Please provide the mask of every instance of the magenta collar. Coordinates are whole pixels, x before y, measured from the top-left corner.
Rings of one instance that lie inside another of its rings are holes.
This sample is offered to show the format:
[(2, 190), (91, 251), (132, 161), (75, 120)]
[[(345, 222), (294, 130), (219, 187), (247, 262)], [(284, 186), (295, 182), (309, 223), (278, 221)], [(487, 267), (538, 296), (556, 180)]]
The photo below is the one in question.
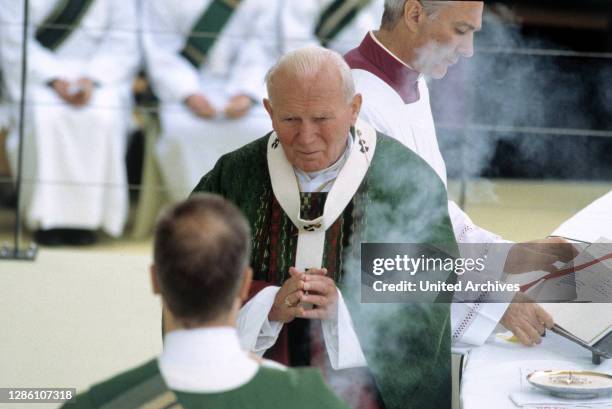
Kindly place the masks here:
[(373, 33), (369, 32), (358, 47), (348, 52), (344, 57), (351, 69), (363, 69), (377, 76), (395, 90), (406, 104), (417, 102), (420, 97), (418, 86), (418, 81), (421, 74), (408, 67), (400, 61), (374, 39)]

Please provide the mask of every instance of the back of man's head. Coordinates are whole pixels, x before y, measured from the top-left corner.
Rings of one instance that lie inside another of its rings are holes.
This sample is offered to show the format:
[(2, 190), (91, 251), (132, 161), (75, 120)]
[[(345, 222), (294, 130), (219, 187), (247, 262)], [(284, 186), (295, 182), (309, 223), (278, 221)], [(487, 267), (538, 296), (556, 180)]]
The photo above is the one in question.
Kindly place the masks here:
[(154, 244), (154, 265), (159, 289), (168, 309), (178, 323), (185, 327), (201, 326), (230, 312), (235, 302), (243, 276), (248, 264), (250, 249), (250, 232), (247, 221), (235, 206), (218, 196), (209, 194), (200, 194), (192, 197), (168, 209), (161, 217), (156, 225)]

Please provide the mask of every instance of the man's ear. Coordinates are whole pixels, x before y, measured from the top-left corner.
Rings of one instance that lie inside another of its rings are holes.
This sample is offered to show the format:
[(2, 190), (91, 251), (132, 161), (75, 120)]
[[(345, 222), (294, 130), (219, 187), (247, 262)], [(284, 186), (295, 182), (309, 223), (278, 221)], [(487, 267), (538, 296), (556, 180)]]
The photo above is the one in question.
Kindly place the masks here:
[(248, 297), (250, 288), (252, 283), (253, 271), (251, 267), (247, 267), (244, 271), (242, 281), (240, 285), (238, 296), (243, 303)]
[(150, 267), (150, 275), (153, 293), (157, 295), (161, 294), (156, 268), (154, 264), (153, 263)]
[(354, 126), (356, 122), (360, 112), (362, 104), (362, 95), (360, 94), (356, 94), (353, 98), (352, 103), (351, 101), (352, 117), (352, 125)]
[(271, 120), (273, 120), (273, 111), (271, 103), (269, 99), (265, 98), (263, 100), (263, 104), (270, 117)]
[(410, 31), (414, 32), (418, 32), (418, 26), (422, 21), (425, 16), (425, 12), (423, 8), (421, 3), (417, 0), (407, 0), (404, 5), (404, 10), (403, 21), (406, 26)]

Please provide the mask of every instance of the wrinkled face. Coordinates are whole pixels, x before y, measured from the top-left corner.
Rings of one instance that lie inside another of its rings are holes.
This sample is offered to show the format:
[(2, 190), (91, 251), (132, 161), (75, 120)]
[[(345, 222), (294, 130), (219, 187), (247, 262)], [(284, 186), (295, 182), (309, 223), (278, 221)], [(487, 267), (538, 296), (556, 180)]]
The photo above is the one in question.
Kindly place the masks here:
[(275, 75), (273, 88), (269, 100), (264, 100), (264, 104), (272, 120), (273, 125), (287, 158), (292, 165), (306, 172), (321, 171), (336, 162), (346, 149), (350, 128), (356, 121), (361, 103), (361, 95), (356, 95), (351, 103), (347, 103), (343, 90), (340, 74), (333, 68), (326, 68), (312, 77), (301, 78), (281, 70)]
[(437, 79), (444, 77), (449, 67), (457, 63), (461, 57), (470, 58), (474, 52), (474, 34), (481, 29), (482, 24), (483, 2), (479, 1), (458, 1), (451, 5), (440, 8), (433, 16), (426, 16), (419, 25), (421, 29), (417, 43), (418, 53), (414, 66), (418, 71)]

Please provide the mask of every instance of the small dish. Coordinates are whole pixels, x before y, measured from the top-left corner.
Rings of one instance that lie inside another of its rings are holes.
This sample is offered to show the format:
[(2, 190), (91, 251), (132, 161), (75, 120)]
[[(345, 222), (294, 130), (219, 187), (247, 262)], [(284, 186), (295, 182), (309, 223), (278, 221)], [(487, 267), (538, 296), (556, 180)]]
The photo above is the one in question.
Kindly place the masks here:
[(590, 399), (600, 397), (612, 393), (612, 376), (604, 373), (589, 371), (572, 371), (566, 370), (556, 371), (549, 370), (545, 371), (537, 371), (530, 374), (527, 377), (528, 382), (534, 386), (550, 393), (555, 396), (568, 399)]

